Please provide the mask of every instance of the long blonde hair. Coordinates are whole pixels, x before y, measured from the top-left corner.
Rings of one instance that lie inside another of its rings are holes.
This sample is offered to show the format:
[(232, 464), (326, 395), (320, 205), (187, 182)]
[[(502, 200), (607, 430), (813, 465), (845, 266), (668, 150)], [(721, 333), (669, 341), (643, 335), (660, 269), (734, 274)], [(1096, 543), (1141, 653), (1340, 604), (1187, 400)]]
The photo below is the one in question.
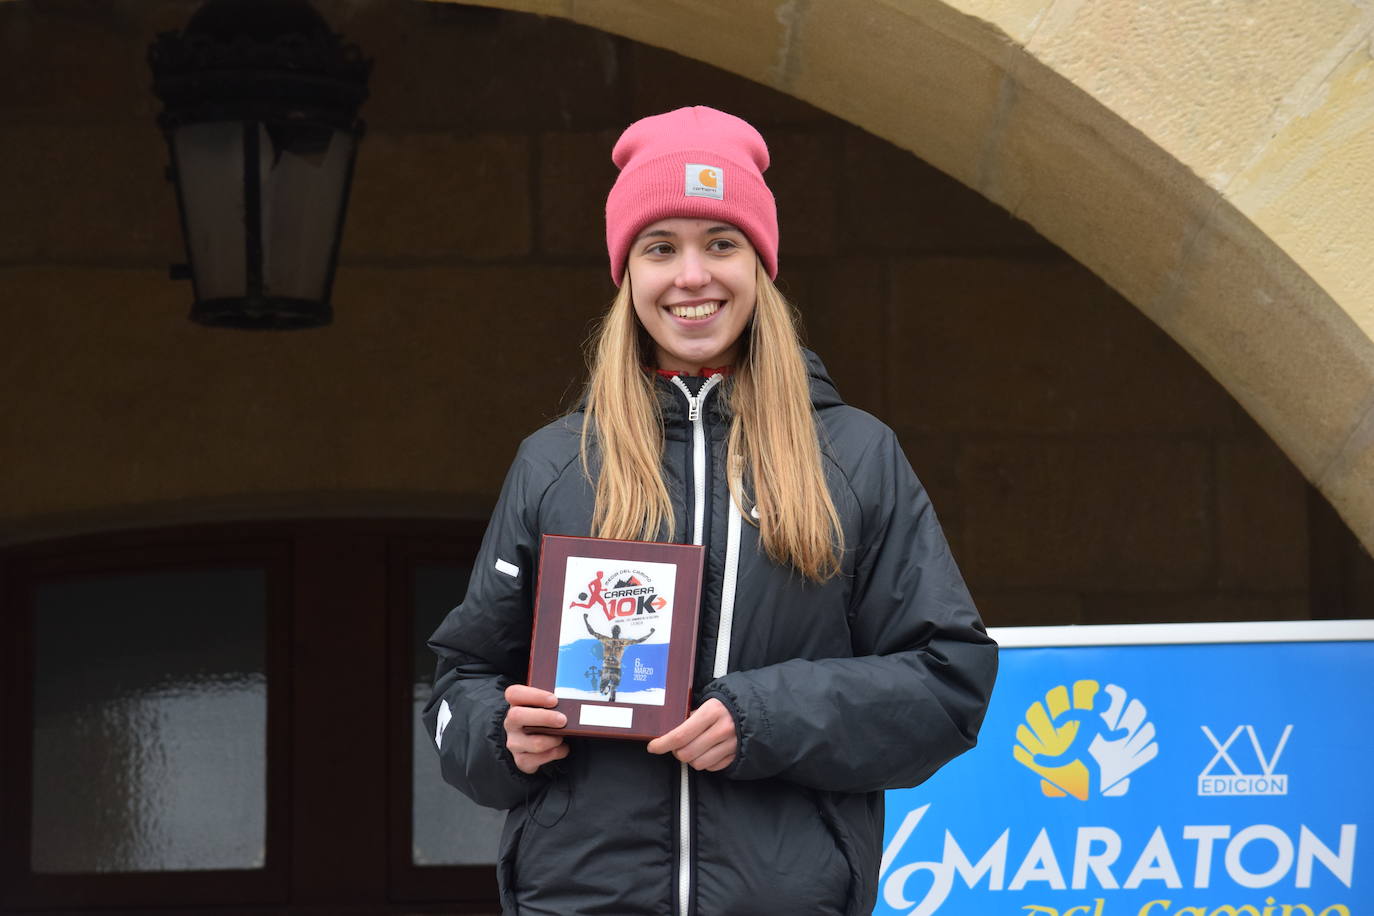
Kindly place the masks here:
[[(839, 518), (825, 482), (805, 363), (801, 352), (795, 312), (759, 264), (757, 271), (757, 297), (753, 319), (728, 391), (732, 419), (727, 444), (728, 485), (737, 505), (746, 506), (744, 474), (753, 491), (763, 549), (777, 563), (791, 566), (817, 583), (839, 573), (844, 538)], [(673, 507), (661, 470), (664, 441), (663, 422), (651, 375), (642, 369), (652, 362), (652, 343), (635, 317), (628, 274), (593, 338), (581, 449), (583, 467), (590, 479), (589, 444), (594, 434), (600, 455), (592, 529), (597, 537), (653, 540), (675, 527)]]

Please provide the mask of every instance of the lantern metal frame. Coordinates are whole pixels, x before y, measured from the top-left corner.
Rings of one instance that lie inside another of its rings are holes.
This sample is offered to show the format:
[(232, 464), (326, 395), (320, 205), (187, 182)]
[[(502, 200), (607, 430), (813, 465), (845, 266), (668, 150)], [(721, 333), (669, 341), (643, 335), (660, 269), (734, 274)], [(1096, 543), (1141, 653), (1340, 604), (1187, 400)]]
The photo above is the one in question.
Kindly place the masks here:
[[(172, 279), (191, 279), (195, 298), (190, 317), (203, 325), (255, 329), (287, 329), (322, 326), (332, 322), (331, 294), (358, 147), (366, 128), (357, 115), (367, 91), (372, 61), (364, 59), (358, 45), (346, 44), (304, 0), (211, 0), (196, 12), (183, 31), (160, 33), (147, 50), (154, 91), (165, 105), (157, 121), (165, 136), (172, 161), (166, 176), (174, 184), (188, 263), (171, 266)], [(276, 130), (325, 130), (352, 135), (323, 283), (323, 294), (318, 300), (276, 295), (265, 292), (259, 132)], [(175, 134), (180, 127), (213, 123), (242, 124), (245, 296), (203, 299), (197, 277)]]

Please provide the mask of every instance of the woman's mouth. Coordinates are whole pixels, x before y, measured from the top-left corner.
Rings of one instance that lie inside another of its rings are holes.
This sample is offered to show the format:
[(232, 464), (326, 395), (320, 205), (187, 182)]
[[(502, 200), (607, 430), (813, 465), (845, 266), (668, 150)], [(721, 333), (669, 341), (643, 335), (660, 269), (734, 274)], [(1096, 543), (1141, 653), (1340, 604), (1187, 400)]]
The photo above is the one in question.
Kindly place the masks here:
[(721, 307), (721, 301), (710, 301), (704, 303), (669, 306), (669, 311), (677, 318), (689, 320), (700, 320), (714, 315)]

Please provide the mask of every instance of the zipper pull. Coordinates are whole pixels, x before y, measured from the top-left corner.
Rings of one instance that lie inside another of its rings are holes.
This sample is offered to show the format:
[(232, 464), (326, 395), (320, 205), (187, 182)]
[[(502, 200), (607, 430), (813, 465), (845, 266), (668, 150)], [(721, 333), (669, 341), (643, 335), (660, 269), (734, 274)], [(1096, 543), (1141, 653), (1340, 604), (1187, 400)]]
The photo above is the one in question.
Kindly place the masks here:
[(700, 406), (700, 395), (689, 397), (689, 411), (688, 418), (689, 422), (696, 422), (699, 416)]

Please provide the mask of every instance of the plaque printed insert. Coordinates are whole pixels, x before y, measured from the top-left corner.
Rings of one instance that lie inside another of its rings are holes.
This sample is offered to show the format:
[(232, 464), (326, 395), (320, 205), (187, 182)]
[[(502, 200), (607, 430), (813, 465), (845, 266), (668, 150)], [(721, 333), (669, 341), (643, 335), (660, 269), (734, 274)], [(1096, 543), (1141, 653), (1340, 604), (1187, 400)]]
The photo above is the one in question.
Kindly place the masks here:
[(559, 710), (568, 715), (568, 726), (551, 732), (647, 740), (667, 732), (686, 718), (690, 696), (704, 550), (698, 546), (545, 535), (542, 545), (530, 666), (530, 684), (555, 693)]

